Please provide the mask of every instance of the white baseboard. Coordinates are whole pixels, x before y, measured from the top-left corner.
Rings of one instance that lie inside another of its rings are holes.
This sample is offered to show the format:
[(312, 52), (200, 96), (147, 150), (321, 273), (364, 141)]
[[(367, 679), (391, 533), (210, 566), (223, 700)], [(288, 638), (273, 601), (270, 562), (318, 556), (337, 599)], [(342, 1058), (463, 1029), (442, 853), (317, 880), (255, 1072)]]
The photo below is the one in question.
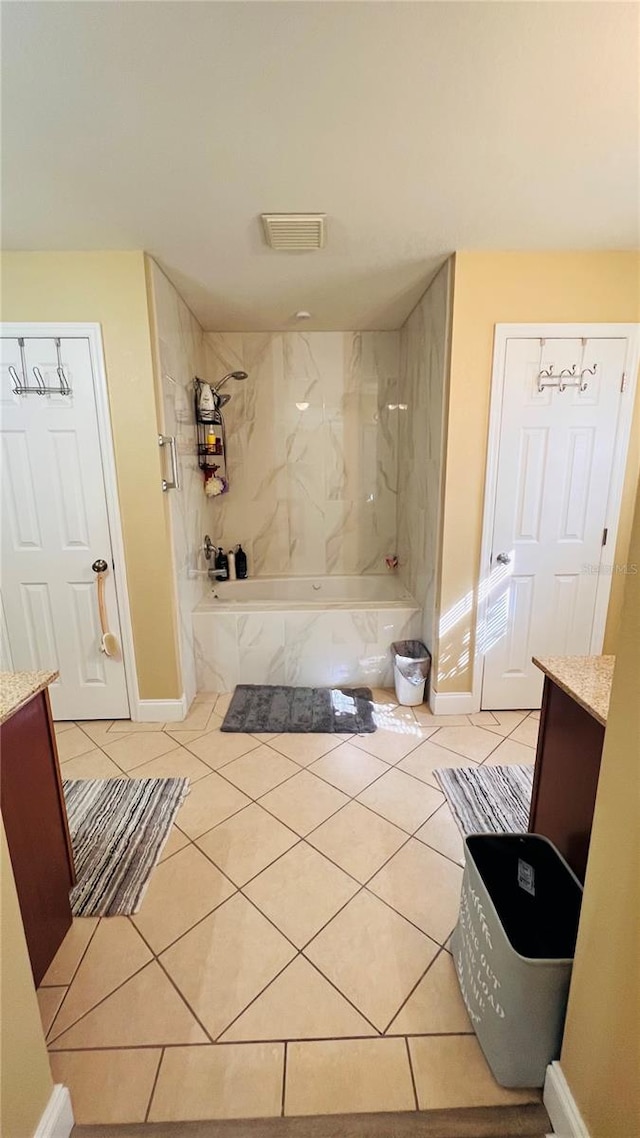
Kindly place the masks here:
[(140, 722), (180, 722), (185, 718), (188, 709), (186, 696), (184, 694), (180, 699), (172, 700), (139, 700), (132, 712), (132, 720)]
[(57, 1083), (53, 1089), (51, 1096), (34, 1134), (34, 1138), (69, 1138), (74, 1125), (74, 1118), (70, 1095), (67, 1087)]
[(547, 1068), (543, 1092), (543, 1102), (551, 1120), (554, 1134), (561, 1138), (590, 1138), (587, 1127), (576, 1104), (559, 1062), (554, 1060)]
[(429, 699), (429, 705), (433, 714), (443, 715), (454, 714), (468, 714), (478, 711), (473, 692), (449, 693), (439, 693), (431, 688)]

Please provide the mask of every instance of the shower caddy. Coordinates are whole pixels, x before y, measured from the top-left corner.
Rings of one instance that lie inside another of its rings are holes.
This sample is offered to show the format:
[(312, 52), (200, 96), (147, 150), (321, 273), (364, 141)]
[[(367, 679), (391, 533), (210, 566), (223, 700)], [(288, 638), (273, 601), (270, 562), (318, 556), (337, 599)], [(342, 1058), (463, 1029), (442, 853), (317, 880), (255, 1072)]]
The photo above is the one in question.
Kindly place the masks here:
[[(213, 497), (228, 492), (226, 433), (224, 419), (220, 408), (220, 400), (214, 390), (214, 410), (203, 414), (200, 409), (200, 394), (205, 382), (196, 377), (194, 383), (196, 438), (198, 464), (204, 475), (205, 493), (207, 493), (207, 484), (216, 478), (221, 484), (221, 489)], [(212, 433), (216, 442), (210, 441)]]

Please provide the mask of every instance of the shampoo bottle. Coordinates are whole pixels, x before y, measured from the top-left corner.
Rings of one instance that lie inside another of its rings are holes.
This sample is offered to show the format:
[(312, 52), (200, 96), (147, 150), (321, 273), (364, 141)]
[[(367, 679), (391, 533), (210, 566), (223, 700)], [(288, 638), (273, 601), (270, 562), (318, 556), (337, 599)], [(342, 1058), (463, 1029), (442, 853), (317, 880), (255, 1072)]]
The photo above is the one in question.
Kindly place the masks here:
[(236, 549), (235, 556), (235, 564), (236, 574), (238, 579), (247, 579), (247, 556), (241, 545), (239, 544)]
[(232, 549), (228, 554), (228, 579), (232, 581), (236, 580), (236, 564), (235, 555)]

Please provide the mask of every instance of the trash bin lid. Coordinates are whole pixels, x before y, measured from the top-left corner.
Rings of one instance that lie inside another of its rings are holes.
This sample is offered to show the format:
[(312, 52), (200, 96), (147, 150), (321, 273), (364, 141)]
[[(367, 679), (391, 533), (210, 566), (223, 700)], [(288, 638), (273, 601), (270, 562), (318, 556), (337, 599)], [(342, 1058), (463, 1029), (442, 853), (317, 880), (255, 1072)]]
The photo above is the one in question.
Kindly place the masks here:
[(468, 854), (480, 875), (511, 945), (520, 956), (536, 959), (570, 959), (574, 957), (583, 888), (552, 842), (539, 834), (485, 834), (468, 836), (465, 840)]

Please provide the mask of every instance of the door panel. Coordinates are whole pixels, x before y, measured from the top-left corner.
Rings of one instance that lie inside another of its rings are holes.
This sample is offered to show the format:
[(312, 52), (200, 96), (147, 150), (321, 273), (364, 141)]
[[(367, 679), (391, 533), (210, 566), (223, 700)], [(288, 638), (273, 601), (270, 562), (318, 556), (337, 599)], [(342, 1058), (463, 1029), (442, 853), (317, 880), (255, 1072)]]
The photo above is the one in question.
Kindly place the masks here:
[[(540, 707), (543, 676), (531, 662), (531, 656), (589, 654), (604, 529), (620, 405), (620, 384), (627, 348), (627, 339), (538, 339), (516, 338), (507, 341), (487, 621), (482, 706), (488, 709)], [(567, 387), (538, 389), (539, 370), (552, 367), (554, 376), (576, 364), (576, 371), (596, 368), (595, 374), (585, 374), (587, 389), (580, 392), (573, 376), (566, 376)], [(506, 554), (509, 563), (500, 565), (497, 554)]]
[[(130, 715), (122, 656), (108, 658), (100, 651), (101, 639), (93, 561), (100, 557), (113, 566), (89, 340), (81, 337), (61, 338), (60, 347), (65, 376), (72, 394), (15, 395), (8, 365), (15, 367), (28, 385), (59, 387), (57, 346), (53, 338), (25, 336), (22, 358), (18, 339), (3, 336), (0, 369), (2, 480), (2, 590), (6, 629), (3, 651), (17, 669), (60, 669), (60, 679), (50, 687), (52, 709), (56, 719), (121, 718)], [(105, 590), (110, 630), (122, 641), (113, 573), (106, 573)]]

